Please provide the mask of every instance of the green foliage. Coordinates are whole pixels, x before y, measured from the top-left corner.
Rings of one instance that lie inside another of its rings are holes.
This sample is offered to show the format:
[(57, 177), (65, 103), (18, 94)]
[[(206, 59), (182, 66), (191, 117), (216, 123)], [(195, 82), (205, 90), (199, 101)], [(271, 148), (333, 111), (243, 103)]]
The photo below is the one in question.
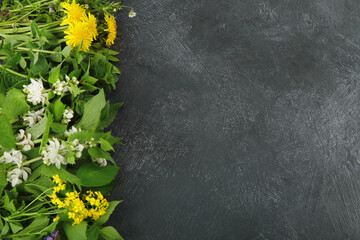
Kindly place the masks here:
[(77, 172), (76, 175), (80, 180), (82, 186), (91, 187), (96, 187), (105, 185), (110, 183), (115, 177), (119, 169), (118, 167), (113, 166), (109, 166), (101, 167), (96, 164), (92, 163), (87, 163), (83, 165), (82, 165)]

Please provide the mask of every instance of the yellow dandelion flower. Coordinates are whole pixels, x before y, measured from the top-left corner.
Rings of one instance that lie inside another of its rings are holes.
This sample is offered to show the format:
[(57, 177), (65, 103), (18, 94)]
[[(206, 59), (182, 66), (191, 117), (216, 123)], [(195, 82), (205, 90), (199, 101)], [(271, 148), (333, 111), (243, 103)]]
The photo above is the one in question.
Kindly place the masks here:
[(69, 28), (65, 31), (66, 36), (64, 37), (69, 40), (66, 41), (67, 45), (69, 45), (73, 48), (74, 48), (79, 45), (82, 40), (82, 45), (81, 50), (86, 52), (87, 51), (88, 51), (92, 43), (94, 34), (90, 32), (89, 31), (87, 22), (79, 22), (75, 24), (71, 24)]
[(88, 30), (92, 36), (95, 41), (97, 36), (98, 35), (97, 26), (96, 18), (93, 14), (89, 13), (88, 12), (88, 16), (85, 18), (83, 18), (83, 21), (88, 23)]
[(103, 30), (108, 32), (108, 36), (106, 40), (106, 45), (109, 46), (113, 44), (116, 37), (117, 29), (116, 20), (115, 22), (115, 17), (111, 15), (107, 14), (105, 14), (105, 20), (108, 27), (108, 28)]
[(85, 10), (83, 7), (74, 0), (73, 0), (71, 4), (69, 2), (62, 2), (60, 5), (65, 9), (63, 10), (66, 14), (66, 16), (63, 21), (60, 25), (62, 26), (65, 25), (69, 25), (74, 24), (77, 22), (81, 21), (81, 20), (84, 15), (86, 15)]

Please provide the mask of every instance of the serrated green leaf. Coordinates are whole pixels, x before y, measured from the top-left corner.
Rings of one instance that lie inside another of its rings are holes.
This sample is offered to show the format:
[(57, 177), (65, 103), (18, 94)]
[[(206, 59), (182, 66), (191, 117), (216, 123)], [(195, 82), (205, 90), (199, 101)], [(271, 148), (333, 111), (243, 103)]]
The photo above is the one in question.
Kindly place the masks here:
[(46, 128), (47, 122), (48, 119), (46, 115), (45, 115), (43, 119), (28, 130), (29, 133), (31, 133), (31, 137), (33, 141), (34, 140), (38, 138), (44, 133)]
[(30, 106), (26, 102), (24, 93), (21, 90), (13, 88), (7, 92), (5, 100), (2, 108), (1, 113), (10, 119), (10, 120), (18, 118), (18, 116), (30, 110)]
[(53, 70), (49, 77), (48, 82), (52, 84), (54, 84), (59, 78), (61, 68), (61, 64), (60, 64), (54, 69)]
[(0, 146), (3, 148), (7, 149), (11, 149), (16, 147), (16, 142), (13, 133), (12, 126), (8, 120), (4, 115), (0, 115)]
[(54, 116), (54, 120), (56, 121), (60, 121), (62, 119), (64, 111), (65, 111), (66, 105), (62, 103), (61, 98), (60, 98), (56, 100), (52, 107), (53, 112)]
[(82, 117), (80, 121), (77, 125), (83, 129), (83, 130), (87, 130), (96, 129), (98, 125), (100, 119), (101, 111), (104, 107), (106, 103), (104, 91), (105, 90), (101, 89), (98, 94), (93, 97), (87, 102), (85, 103), (84, 108), (84, 112)]
[(71, 46), (67, 45), (61, 52), (61, 53), (66, 59), (70, 54), (71, 50)]

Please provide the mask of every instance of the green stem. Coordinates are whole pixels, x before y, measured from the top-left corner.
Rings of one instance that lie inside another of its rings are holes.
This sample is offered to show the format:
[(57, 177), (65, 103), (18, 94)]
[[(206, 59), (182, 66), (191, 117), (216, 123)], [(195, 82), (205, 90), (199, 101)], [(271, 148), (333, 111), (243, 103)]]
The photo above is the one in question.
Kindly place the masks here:
[(32, 51), (37, 52), (47, 53), (52, 54), (56, 54), (60, 52), (50, 51), (38, 49), (34, 49), (21, 47), (17, 47), (18, 50)]
[(8, 68), (4, 68), (4, 66), (0, 65), (0, 68), (2, 68), (9, 72), (10, 73), (11, 73), (16, 75), (27, 79), (28, 77), (27, 76), (16, 72)]
[(38, 157), (30, 160), (22, 163), (22, 166), (25, 166), (37, 161), (42, 160), (42, 156), (40, 157)]

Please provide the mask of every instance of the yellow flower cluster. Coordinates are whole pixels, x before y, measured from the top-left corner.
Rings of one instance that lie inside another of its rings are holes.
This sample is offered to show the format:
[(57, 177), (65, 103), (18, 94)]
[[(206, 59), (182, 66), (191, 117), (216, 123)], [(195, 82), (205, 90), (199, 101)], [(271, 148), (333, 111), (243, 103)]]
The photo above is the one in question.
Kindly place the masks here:
[[(68, 2), (64, 2), (60, 4), (63, 8), (66, 15), (60, 26), (68, 25), (69, 26), (67, 30), (63, 33), (68, 34), (64, 37), (68, 40), (65, 42), (73, 48), (77, 46), (82, 42), (81, 51), (88, 51), (92, 43), (96, 39), (98, 35), (97, 24), (97, 20), (95, 16), (90, 13), (86, 14), (86, 10), (79, 4), (72, 0), (71, 4)], [(108, 37), (106, 40), (106, 45), (109, 46), (113, 44), (116, 37), (117, 26), (116, 25), (115, 17), (107, 14), (105, 14), (105, 20), (108, 28), (103, 31), (108, 31)]]
[(103, 31), (108, 31), (108, 38), (106, 40), (106, 45), (109, 46), (113, 44), (116, 37), (117, 29), (116, 20), (115, 22), (115, 17), (107, 14), (105, 14), (105, 20), (107, 24), (108, 28)]
[[(60, 208), (66, 208), (68, 215), (68, 217), (74, 221), (73, 224), (74, 225), (81, 223), (84, 219), (89, 218), (96, 220), (105, 214), (109, 204), (108, 202), (99, 191), (93, 192), (91, 190), (82, 195), (83, 200), (80, 199), (80, 194), (76, 191), (71, 192), (67, 192), (63, 201), (56, 195), (61, 190), (65, 190), (66, 186), (66, 182), (60, 179), (58, 175), (53, 175), (53, 182), (57, 185), (53, 189), (53, 193), (49, 196), (52, 203)], [(59, 219), (59, 215), (53, 220), (56, 221)]]
[(92, 208), (89, 209), (89, 217), (90, 217), (95, 220), (96, 220), (106, 213), (106, 209), (108, 208), (109, 204), (107, 200), (105, 199), (101, 193), (102, 192), (97, 191), (93, 192), (90, 190), (91, 191), (87, 191), (87, 195), (83, 195), (83, 199), (84, 199), (90, 204)]

